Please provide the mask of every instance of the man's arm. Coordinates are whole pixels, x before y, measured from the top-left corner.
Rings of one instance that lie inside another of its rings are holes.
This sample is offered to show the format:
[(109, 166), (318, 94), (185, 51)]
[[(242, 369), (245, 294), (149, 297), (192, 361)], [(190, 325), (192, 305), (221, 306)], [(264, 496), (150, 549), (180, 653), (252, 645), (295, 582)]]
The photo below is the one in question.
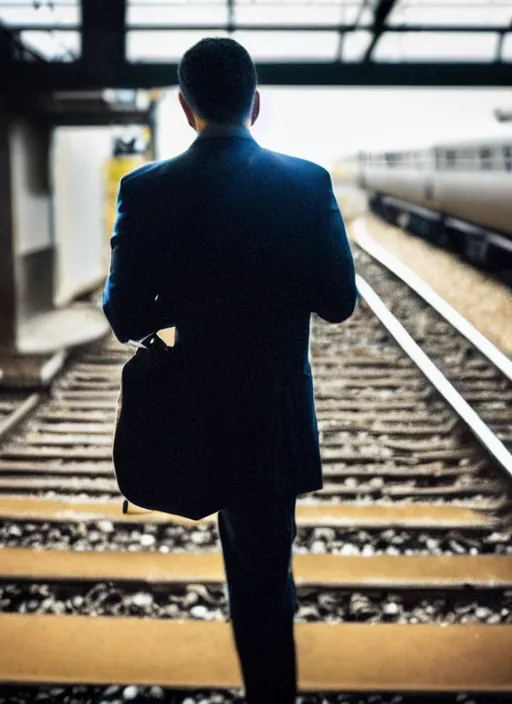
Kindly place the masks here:
[(354, 311), (358, 298), (355, 280), (355, 270), (352, 256), (344, 225), (332, 188), (332, 184), (329, 174), (325, 171), (317, 245), (317, 256), (313, 287), (313, 311), (325, 320), (332, 323), (339, 323), (348, 318)]
[(141, 226), (141, 220), (136, 211), (136, 198), (130, 192), (126, 182), (123, 178), (120, 184), (117, 203), (117, 215), (111, 240), (111, 252), (110, 271), (105, 285), (103, 297), (103, 310), (116, 336), (123, 343), (130, 339), (139, 340), (156, 331), (156, 309), (155, 300), (158, 294), (158, 273), (155, 264), (155, 253), (151, 251), (147, 235)]

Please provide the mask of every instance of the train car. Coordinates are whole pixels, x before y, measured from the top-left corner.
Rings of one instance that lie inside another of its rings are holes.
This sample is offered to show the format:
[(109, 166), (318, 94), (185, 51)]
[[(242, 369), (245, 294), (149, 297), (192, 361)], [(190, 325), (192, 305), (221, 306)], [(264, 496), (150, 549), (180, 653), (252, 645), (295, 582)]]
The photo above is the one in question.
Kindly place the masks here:
[(365, 153), (340, 161), (335, 170), (341, 180), (355, 183), (369, 192), (370, 207), (383, 218), (440, 245), (457, 247), (470, 261), (482, 265), (490, 265), (503, 260), (503, 253), (512, 259), (512, 137), (508, 140), (483, 140), (476, 142), (437, 145), (428, 149), (390, 152), (375, 154)]

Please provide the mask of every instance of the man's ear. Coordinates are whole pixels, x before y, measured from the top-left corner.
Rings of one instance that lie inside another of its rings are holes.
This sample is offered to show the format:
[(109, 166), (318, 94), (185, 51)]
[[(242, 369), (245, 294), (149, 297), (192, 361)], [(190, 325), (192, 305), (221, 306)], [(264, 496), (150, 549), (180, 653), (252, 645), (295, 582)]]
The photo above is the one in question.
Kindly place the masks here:
[(183, 96), (179, 91), (178, 99), (183, 110), (185, 114), (189, 125), (194, 129), (196, 129), (196, 123), (195, 118), (193, 112)]
[(260, 95), (258, 89), (255, 94), (252, 111), (251, 116), (251, 126), (254, 124), (259, 115), (260, 109)]

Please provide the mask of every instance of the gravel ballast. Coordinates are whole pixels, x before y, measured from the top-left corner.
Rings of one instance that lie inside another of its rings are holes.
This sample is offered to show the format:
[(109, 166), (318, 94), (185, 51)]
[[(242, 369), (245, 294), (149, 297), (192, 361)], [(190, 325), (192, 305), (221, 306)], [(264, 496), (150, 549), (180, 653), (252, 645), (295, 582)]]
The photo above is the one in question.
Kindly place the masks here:
[[(0, 686), (0, 704), (31, 704), (35, 702), (54, 702), (58, 704), (123, 704), (128, 701), (140, 704), (144, 702), (160, 702), (164, 704), (241, 704), (246, 701), (237, 690), (204, 690), (192, 692), (171, 690), (158, 687), (141, 687), (132, 685), (124, 686), (113, 685), (109, 687), (89, 686), (46, 686), (42, 687)], [(429, 695), (369, 694), (345, 694), (328, 693), (324, 694), (306, 694), (297, 696), (297, 704), (434, 704), (499, 704), (512, 703), (512, 696), (507, 695), (477, 694), (451, 694), (435, 696)]]
[[(220, 550), (217, 528), (214, 524), (201, 524), (191, 527), (180, 525), (158, 524), (114, 524), (109, 521), (60, 523), (12, 522), (2, 521), (0, 525), (0, 548), (41, 548), (53, 550), (98, 551), (118, 550), (131, 552), (192, 553), (211, 552)], [(491, 554), (512, 555), (512, 546), (509, 535), (491, 529), (475, 531), (452, 530), (448, 531), (390, 529), (364, 530), (327, 527), (298, 527), (294, 547), (295, 554), (328, 554), (369, 556), (386, 554), (391, 555), (418, 555)]]
[[(140, 617), (166, 619), (187, 619), (211, 621), (224, 621), (228, 619), (228, 606), (223, 585), (192, 584), (188, 585), (130, 585), (109, 582), (89, 583), (0, 583), (0, 611), (27, 614), (79, 615), (122, 617)], [(465, 591), (419, 593), (415, 591), (372, 591), (367, 592), (339, 589), (298, 586), (297, 591), (299, 607), (296, 617), (297, 622), (389, 623), (406, 624), (431, 623), (444, 624), (512, 624), (512, 590), (486, 591), (475, 593)]]
[(455, 255), (379, 220), (374, 215), (365, 215), (365, 221), (369, 234), (381, 245), (409, 267), (504, 353), (512, 356), (512, 291), (506, 286), (492, 279), (485, 273), (463, 262)]

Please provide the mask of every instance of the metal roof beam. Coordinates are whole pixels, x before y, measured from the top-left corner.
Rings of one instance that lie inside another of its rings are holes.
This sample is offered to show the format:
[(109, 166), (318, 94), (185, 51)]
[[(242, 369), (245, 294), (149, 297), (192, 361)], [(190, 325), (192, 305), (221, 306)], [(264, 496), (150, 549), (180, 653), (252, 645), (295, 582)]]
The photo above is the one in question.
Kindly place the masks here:
[[(361, 0), (354, 23), (354, 30), (358, 28), (361, 20), (370, 0)], [(343, 61), (343, 49), (345, 36), (345, 32), (340, 26), (339, 30), (339, 39), (337, 51), (336, 56), (339, 61)]]
[[(511, 64), (507, 63), (470, 62), (466, 63), (441, 63), (330, 62), (264, 63), (256, 64), (260, 85), (329, 86), (468, 86), (491, 86), (510, 87)], [(28, 92), (48, 90), (86, 90), (109, 87), (124, 88), (153, 88), (177, 85), (177, 63), (125, 63), (115, 66), (115, 72), (108, 67), (96, 66), (97, 71), (91, 72), (90, 66), (81, 62), (69, 63), (28, 63), (19, 61), (10, 63), (9, 69), (0, 73), (0, 84)]]
[(373, 35), (372, 39), (364, 55), (363, 61), (368, 62), (375, 47), (381, 36), (385, 30), (385, 24), (396, 3), (396, 0), (379, 0), (374, 10)]
[(81, 0), (82, 16), (82, 62), (92, 74), (97, 73), (114, 76), (125, 60), (126, 14), (127, 0)]
[[(496, 50), (495, 61), (499, 62), (500, 61), (502, 60), (503, 54), (503, 48), (505, 36), (505, 33), (501, 33), (498, 37), (496, 46)], [(512, 26), (510, 29), (512, 30)]]
[(44, 62), (45, 60), (36, 52), (24, 46), (17, 35), (18, 33), (11, 28), (6, 26), (0, 22), (0, 65), (6, 65), (9, 60), (20, 60)]
[(227, 6), (228, 18), (228, 22), (227, 31), (232, 32), (235, 26), (235, 0), (226, 0)]

